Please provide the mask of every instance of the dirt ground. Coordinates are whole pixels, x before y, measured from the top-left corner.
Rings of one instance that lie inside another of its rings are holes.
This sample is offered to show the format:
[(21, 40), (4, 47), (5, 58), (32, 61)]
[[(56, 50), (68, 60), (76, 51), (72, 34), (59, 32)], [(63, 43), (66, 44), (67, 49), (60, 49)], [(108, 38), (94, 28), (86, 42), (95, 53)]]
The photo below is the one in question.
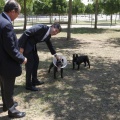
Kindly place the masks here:
[[(55, 47), (58, 54), (66, 56), (68, 63), (66, 68), (64, 68), (63, 74), (64, 78), (62, 80), (60, 77), (60, 73), (57, 73), (57, 78), (55, 81), (53, 78), (53, 71), (48, 75), (48, 70), (49, 66), (52, 61), (52, 56), (49, 51), (45, 43), (38, 44), (38, 51), (40, 62), (38, 72), (38, 78), (45, 82), (45, 85), (38, 86), (41, 90), (37, 92), (33, 92), (25, 90), (25, 71), (23, 65), (23, 72), (21, 76), (17, 78), (15, 88), (15, 92), (14, 97), (16, 101), (18, 101), (19, 105), (17, 108), (21, 110), (26, 112), (26, 117), (19, 119), (22, 120), (120, 120), (120, 66), (119, 68), (120, 60), (120, 30), (110, 29), (109, 30), (101, 29), (96, 30), (83, 28), (81, 29), (72, 29), (72, 36), (71, 40), (67, 41), (66, 38), (66, 33), (65, 31), (56, 36), (51, 39)], [(77, 65), (75, 70), (72, 69), (72, 55), (75, 53), (81, 55), (88, 55), (91, 66), (89, 70), (88, 66), (84, 68), (84, 64), (81, 64), (80, 69), (81, 70), (77, 70)], [(0, 101), (0, 120), (10, 120), (7, 116), (7, 112), (3, 113), (2, 108), (1, 99)], [(18, 34), (18, 38), (21, 33)]]

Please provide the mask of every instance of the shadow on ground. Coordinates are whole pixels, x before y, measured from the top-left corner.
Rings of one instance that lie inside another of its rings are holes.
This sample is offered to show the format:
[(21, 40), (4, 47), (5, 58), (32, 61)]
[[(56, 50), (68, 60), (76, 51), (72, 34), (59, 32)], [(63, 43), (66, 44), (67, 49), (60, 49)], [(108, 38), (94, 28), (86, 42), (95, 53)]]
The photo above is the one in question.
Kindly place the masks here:
[[(23, 86), (16, 86), (19, 91), (19, 93), (16, 90), (16, 94), (21, 94), (25, 97), (25, 101), (23, 102), (31, 102), (31, 99), (36, 99), (40, 100), (36, 102), (37, 105), (41, 105), (47, 103), (51, 107), (43, 108), (41, 111), (46, 113), (49, 117), (50, 116), (54, 114), (54, 120), (119, 120), (120, 118), (120, 93), (119, 95), (120, 87), (120, 75), (119, 62), (114, 62), (110, 59), (107, 58), (97, 57), (90, 56), (91, 66), (90, 70), (87, 66), (86, 69), (82, 63), (79, 70), (77, 70), (77, 65), (75, 70), (72, 69), (72, 60), (71, 62), (73, 51), (71, 50), (68, 55), (68, 53), (63, 50), (66, 49), (71, 49), (70, 45), (72, 45), (72, 49), (79, 49), (79, 47), (82, 43), (80, 41), (76, 39), (72, 39), (66, 43), (64, 38), (60, 37), (62, 38), (53, 38), (52, 40), (54, 45), (59, 49), (57, 50), (66, 54), (68, 60), (68, 64), (63, 73), (64, 78), (62, 79), (60, 78), (60, 74), (58, 71), (57, 75), (57, 79), (53, 80), (53, 72), (52, 70), (50, 74), (47, 73), (48, 69), (51, 62), (50, 58), (48, 58), (44, 61), (40, 61), (38, 76), (39, 77), (41, 77), (41, 80), (45, 81), (46, 84), (42, 87), (40, 92), (34, 93), (28, 91), (24, 91)], [(47, 45), (43, 43), (38, 45), (38, 51), (42, 50), (47, 54), (49, 51), (46, 46)], [(109, 44), (113, 43), (117, 45), (119, 45), (119, 38), (117, 39), (111, 39), (109, 40)], [(61, 43), (62, 44), (58, 44), (60, 39)]]
[[(30, 115), (28, 111), (28, 117), (26, 120), (30, 118), (30, 120), (31, 120), (32, 115), (37, 115), (35, 114), (42, 115), (39, 113), (45, 113), (49, 120), (49, 116), (54, 116), (54, 120), (119, 120), (120, 118), (120, 92), (119, 94), (120, 88), (120, 70), (118, 66), (119, 66), (120, 62), (118, 61), (114, 61), (110, 59), (105, 57), (93, 56), (89, 55), (89, 57), (91, 64), (91, 68), (86, 67), (82, 64), (81, 63), (80, 70), (73, 70), (72, 67), (72, 54), (78, 51), (74, 51), (73, 49), (77, 49), (78, 50), (81, 45), (87, 44), (86, 42), (82, 43), (81, 40), (73, 39), (73, 38), (70, 40), (66, 42), (66, 40), (63, 36), (59, 38), (52, 38), (53, 44), (56, 48), (58, 52), (65, 53), (63, 54), (67, 57), (68, 63), (68, 64), (66, 68), (64, 68), (63, 74), (64, 78), (62, 79), (60, 78), (60, 74), (58, 71), (57, 75), (57, 79), (53, 79), (53, 69), (49, 75), (48, 72), (48, 68), (51, 62), (51, 58), (49, 57), (44, 60), (45, 61), (40, 61), (38, 72), (38, 78), (40, 77), (42, 81), (46, 82), (43, 86), (39, 86), (40, 90), (41, 91), (35, 92), (27, 91), (24, 87), (25, 81), (20, 84), (15, 86), (15, 96), (20, 95), (18, 96), (22, 96), (24, 99), (24, 103), (30, 104), (27, 106), (24, 105), (24, 109), (32, 111)], [(38, 44), (38, 51), (44, 52), (46, 57), (46, 55), (50, 52), (49, 51), (45, 43), (41, 43), (43, 44)], [(119, 46), (119, 38), (114, 39), (112, 38), (107, 41), (109, 45), (113, 44)], [(3, 116), (1, 120), (5, 120), (7, 116)], [(45, 57), (40, 54), (39, 58), (43, 57)], [(46, 105), (47, 104), (48, 105), (41, 108), (41, 106)], [(114, 45), (113, 48), (114, 50)], [(23, 70), (24, 72), (24, 67)]]
[(49, 75), (47, 72), (50, 63), (46, 64), (45, 60), (44, 62), (40, 62), (40, 69), (38, 74), (39, 74), (42, 79), (40, 80), (44, 80), (46, 84), (42, 89), (40, 92), (35, 93), (27, 91), (25, 95), (25, 89), (24, 91), (23, 86), (17, 86), (17, 90), (18, 90), (18, 88), (20, 93), (14, 92), (17, 94), (22, 94), (22, 92), (25, 99), (24, 103), (25, 102), (31, 102), (31, 99), (40, 99), (39, 103), (36, 104), (38, 105), (48, 103), (50, 107), (46, 109), (42, 109), (42, 112), (46, 112), (49, 116), (53, 114), (54, 114), (54, 120), (112, 120), (118, 120), (120, 117), (120, 97), (119, 99), (120, 81), (119, 83), (120, 76), (119, 71), (120, 71), (118, 67), (120, 63), (119, 62), (115, 63), (112, 63), (112, 61), (108, 59), (104, 59), (100, 57), (99, 58), (91, 57), (90, 58), (91, 62), (91, 66), (90, 70), (87, 66), (85, 69), (83, 64), (81, 64), (80, 70), (73, 70), (72, 68), (71, 61), (69, 62), (67, 67), (64, 70), (64, 77), (62, 80), (60, 77), (60, 73), (57, 73), (57, 79), (53, 80), (53, 70)]
[(120, 47), (120, 38), (112, 38), (106, 41), (111, 45), (111, 46), (115, 48)]
[[(96, 28), (98, 29), (90, 28), (84, 27), (86, 28), (82, 27), (84, 28), (71, 28), (71, 33), (76, 34), (80, 33), (81, 34), (87, 34), (85, 33), (92, 34), (99, 34), (102, 33), (100, 34), (107, 32), (105, 31), (109, 32), (108, 31), (110, 32), (117, 31), (113, 29), (109, 30), (111, 29)], [(66, 32), (67, 32), (67, 29), (66, 28), (61, 31)], [(120, 31), (119, 29), (118, 31)]]

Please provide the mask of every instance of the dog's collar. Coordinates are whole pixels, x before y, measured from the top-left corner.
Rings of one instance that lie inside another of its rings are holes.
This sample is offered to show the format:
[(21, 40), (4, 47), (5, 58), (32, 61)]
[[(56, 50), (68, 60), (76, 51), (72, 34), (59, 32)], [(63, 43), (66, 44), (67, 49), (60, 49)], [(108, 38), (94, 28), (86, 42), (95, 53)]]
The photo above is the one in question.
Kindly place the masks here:
[[(67, 61), (66, 57), (62, 56), (63, 55), (58, 55), (59, 58), (63, 59), (63, 64), (62, 62), (63, 66), (61, 67), (59, 68), (65, 68), (67, 65)], [(53, 63), (57, 68), (56, 64), (56, 60), (57, 61), (56, 57), (53, 57)]]

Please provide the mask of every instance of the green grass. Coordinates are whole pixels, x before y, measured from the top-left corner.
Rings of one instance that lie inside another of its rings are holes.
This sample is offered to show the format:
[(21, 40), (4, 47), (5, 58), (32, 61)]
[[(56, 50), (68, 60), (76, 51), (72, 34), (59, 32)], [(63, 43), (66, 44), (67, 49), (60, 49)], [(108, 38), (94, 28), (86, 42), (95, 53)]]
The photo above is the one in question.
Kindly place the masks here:
[[(40, 24), (49, 24), (50, 21), (46, 20), (45, 21), (41, 20), (37, 20), (35, 19), (33, 20), (27, 20), (27, 25), (31, 25)], [(76, 25), (91, 25), (91, 21), (81, 21), (79, 20), (78, 19), (77, 24), (75, 20), (71, 22), (73, 23), (71, 24)], [(107, 20), (98, 20), (97, 24), (100, 26), (110, 26), (111, 24), (110, 20), (105, 21)], [(14, 26), (23, 26), (24, 24), (24, 22), (20, 20), (19, 21), (15, 20), (14, 22)], [(113, 19), (112, 26), (119, 25), (120, 25), (120, 20), (117, 20), (115, 25), (115, 21)], [(94, 21), (92, 21), (92, 25), (94, 25)]]

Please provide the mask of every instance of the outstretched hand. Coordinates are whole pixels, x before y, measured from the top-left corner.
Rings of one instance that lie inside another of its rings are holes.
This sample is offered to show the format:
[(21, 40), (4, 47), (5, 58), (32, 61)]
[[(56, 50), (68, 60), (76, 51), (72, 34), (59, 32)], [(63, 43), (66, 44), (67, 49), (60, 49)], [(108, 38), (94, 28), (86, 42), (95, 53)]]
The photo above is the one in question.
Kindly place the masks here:
[(57, 55), (55, 55), (56, 59), (59, 61), (61, 61), (61, 57)]

